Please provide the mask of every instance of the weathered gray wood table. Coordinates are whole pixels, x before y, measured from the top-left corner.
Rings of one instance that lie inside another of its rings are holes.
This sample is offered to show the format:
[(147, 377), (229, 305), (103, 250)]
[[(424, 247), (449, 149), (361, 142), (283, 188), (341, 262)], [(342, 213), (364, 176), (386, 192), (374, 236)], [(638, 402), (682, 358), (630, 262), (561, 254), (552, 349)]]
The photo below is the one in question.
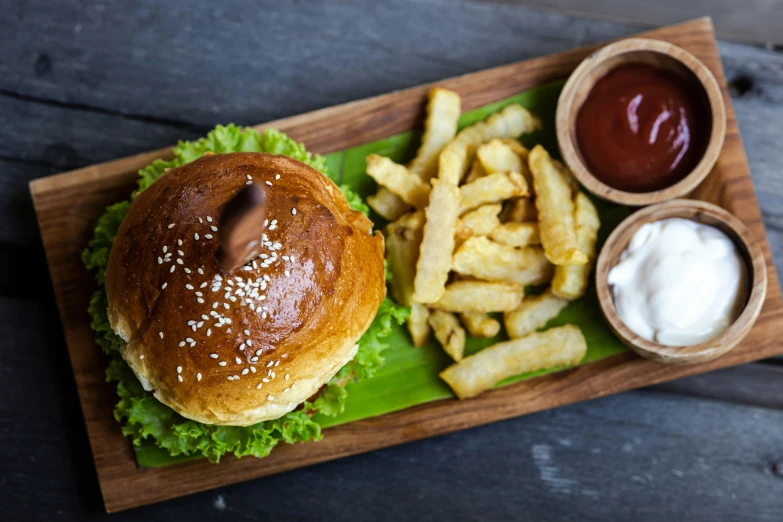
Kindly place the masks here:
[[(637, 28), (494, 4), (412, 0), (371, 4), (278, 1), (265, 6), (257, 2), (143, 1), (128, 4), (0, 0), (0, 204), (4, 219), (0, 220), (0, 314), (0, 503), (5, 520), (103, 519), (99, 492), (27, 188), (30, 179), (167, 145), (181, 138), (195, 138), (217, 123), (252, 124), (635, 32)], [(783, 520), (783, 365), (773, 360), (539, 414), (219, 490), (113, 516), (113, 520), (295, 519), (440, 520), (770, 520)], [(783, 55), (763, 48), (723, 42), (721, 51), (778, 271), (783, 263)]]

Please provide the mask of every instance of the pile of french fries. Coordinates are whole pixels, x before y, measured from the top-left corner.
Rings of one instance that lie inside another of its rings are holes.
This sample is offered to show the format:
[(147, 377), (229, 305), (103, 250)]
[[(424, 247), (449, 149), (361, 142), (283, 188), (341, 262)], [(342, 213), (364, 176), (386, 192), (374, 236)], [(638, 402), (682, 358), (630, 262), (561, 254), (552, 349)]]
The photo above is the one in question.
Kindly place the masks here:
[[(512, 104), (484, 120), (457, 132), (461, 108), (460, 96), (451, 91), (435, 87), (430, 93), (422, 143), (414, 160), (406, 167), (374, 153), (367, 158), (367, 172), (380, 186), (376, 194), (368, 198), (369, 206), (391, 222), (385, 229), (387, 262), (392, 275), (390, 294), (399, 303), (412, 309), (407, 325), (415, 345), (424, 346), (431, 333), (455, 362), (440, 374), (460, 399), (476, 396), (506, 377), (530, 371), (579, 364), (586, 352), (586, 342), (579, 327), (567, 325), (538, 332), (570, 302), (584, 295), (594, 260), (599, 217), (590, 199), (583, 194), (564, 165), (553, 159), (540, 144), (529, 151), (516, 138), (541, 128), (540, 120), (520, 105)], [(466, 336), (493, 337), (501, 331), (501, 323), (488, 314), (501, 311), (509, 341), (496, 344), (464, 358)], [(525, 286), (551, 283), (541, 295), (525, 296)]]

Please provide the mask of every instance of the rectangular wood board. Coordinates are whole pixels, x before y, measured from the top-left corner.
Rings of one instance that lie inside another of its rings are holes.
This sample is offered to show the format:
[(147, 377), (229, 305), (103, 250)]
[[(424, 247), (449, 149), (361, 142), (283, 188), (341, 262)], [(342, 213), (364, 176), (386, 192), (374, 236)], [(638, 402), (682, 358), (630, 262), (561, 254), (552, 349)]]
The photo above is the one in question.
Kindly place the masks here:
[[(155, 159), (171, 157), (170, 147), (33, 181), (30, 186), (34, 202), (106, 510), (114, 512), (226, 485), (581, 401), (777, 355), (783, 352), (783, 301), (725, 79), (711, 21), (705, 18), (646, 32), (639, 36), (665, 40), (687, 49), (707, 65), (721, 85), (727, 108), (727, 133), (723, 151), (713, 171), (692, 197), (716, 203), (739, 217), (761, 243), (766, 257), (769, 285), (766, 302), (757, 324), (742, 344), (723, 357), (709, 363), (683, 367), (665, 366), (627, 354), (495, 390), (469, 401), (444, 400), (326, 430), (323, 442), (278, 446), (267, 459), (225, 457), (218, 466), (201, 459), (158, 469), (138, 468), (130, 442), (123, 435), (111, 412), (117, 400), (114, 385), (104, 382), (106, 361), (94, 341), (87, 312), (88, 297), (95, 288), (92, 275), (85, 270), (79, 257), (91, 236), (94, 222), (107, 205), (128, 198), (135, 185), (138, 170)], [(326, 154), (413, 129), (422, 124), (426, 94), (434, 83), (267, 123), (257, 128), (275, 127), (302, 142), (312, 151)], [(470, 110), (554, 80), (566, 78), (580, 61), (602, 45), (593, 45), (549, 56), (524, 61), (436, 82), (441, 86), (457, 91), (462, 96), (463, 110)]]

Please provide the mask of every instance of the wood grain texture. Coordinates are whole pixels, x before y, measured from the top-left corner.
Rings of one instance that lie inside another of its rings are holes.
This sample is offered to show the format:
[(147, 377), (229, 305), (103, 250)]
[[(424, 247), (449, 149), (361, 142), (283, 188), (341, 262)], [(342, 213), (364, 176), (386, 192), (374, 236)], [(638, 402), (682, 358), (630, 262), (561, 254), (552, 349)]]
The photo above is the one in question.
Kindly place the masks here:
[[(469, 402), (445, 401), (329, 430), (323, 442), (279, 448), (266, 460), (228, 460), (217, 467), (201, 461), (154, 470), (137, 470), (130, 447), (109, 412), (115, 400), (112, 388), (103, 382), (103, 359), (94, 345), (87, 324), (86, 306), (90, 280), (77, 259), (89, 236), (92, 221), (108, 203), (127, 197), (138, 168), (167, 153), (165, 149), (33, 182), (32, 188), (83, 409), (107, 509), (112, 511), (375, 449), (440, 434), (548, 408), (773, 355), (782, 349), (777, 341), (782, 333), (780, 292), (768, 248), (764, 248), (769, 269), (770, 293), (758, 325), (743, 344), (725, 357), (704, 365), (679, 368), (664, 367), (630, 356), (622, 356), (563, 373), (498, 390)], [(283, 130), (318, 152), (329, 152), (403, 131), (419, 124), (426, 85), (412, 89), (266, 124)], [(586, 48), (438, 82), (462, 94), (465, 111), (548, 81), (565, 77), (593, 48)], [(765, 238), (733, 112), (728, 105), (728, 130), (723, 155), (699, 196), (715, 202), (737, 215), (761, 241)], [(668, 40), (689, 50), (708, 65), (728, 95), (710, 22), (701, 19), (688, 24), (654, 31), (646, 36)]]

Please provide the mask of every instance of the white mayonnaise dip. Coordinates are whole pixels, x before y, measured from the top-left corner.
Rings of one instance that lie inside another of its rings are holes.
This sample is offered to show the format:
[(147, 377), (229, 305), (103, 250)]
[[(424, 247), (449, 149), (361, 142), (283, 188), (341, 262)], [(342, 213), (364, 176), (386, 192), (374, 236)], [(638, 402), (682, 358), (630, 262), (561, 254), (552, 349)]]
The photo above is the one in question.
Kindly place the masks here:
[(742, 311), (746, 301), (747, 268), (733, 241), (720, 229), (681, 218), (671, 218), (643, 225), (635, 233), (617, 265), (611, 269), (608, 280), (613, 292), (615, 306), (621, 320), (634, 332), (641, 337), (659, 344), (674, 346), (685, 346), (709, 341), (727, 329)]

